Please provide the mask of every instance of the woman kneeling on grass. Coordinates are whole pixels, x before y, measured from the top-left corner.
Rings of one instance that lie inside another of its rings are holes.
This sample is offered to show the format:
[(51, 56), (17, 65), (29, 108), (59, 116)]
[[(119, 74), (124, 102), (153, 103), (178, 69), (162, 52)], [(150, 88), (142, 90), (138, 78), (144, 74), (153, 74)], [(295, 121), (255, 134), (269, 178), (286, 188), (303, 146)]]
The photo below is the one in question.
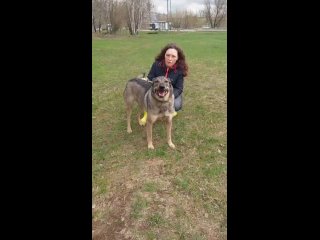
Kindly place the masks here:
[(182, 49), (175, 44), (171, 43), (166, 45), (156, 57), (154, 62), (148, 75), (147, 78), (152, 81), (153, 78), (160, 76), (164, 76), (171, 79), (173, 87), (175, 99), (174, 106), (176, 112), (182, 109), (182, 95), (184, 84), (184, 77), (186, 77), (188, 73), (188, 66), (186, 62), (184, 53), (183, 53)]

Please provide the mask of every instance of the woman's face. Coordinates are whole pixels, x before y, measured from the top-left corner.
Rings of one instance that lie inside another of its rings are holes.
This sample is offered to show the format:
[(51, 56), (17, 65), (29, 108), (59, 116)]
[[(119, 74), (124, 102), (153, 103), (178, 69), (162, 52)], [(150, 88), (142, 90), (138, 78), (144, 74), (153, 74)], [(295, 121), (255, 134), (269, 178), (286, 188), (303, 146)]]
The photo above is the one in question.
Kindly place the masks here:
[(165, 63), (167, 67), (171, 67), (175, 64), (178, 59), (178, 53), (176, 49), (171, 48), (167, 50), (165, 54)]

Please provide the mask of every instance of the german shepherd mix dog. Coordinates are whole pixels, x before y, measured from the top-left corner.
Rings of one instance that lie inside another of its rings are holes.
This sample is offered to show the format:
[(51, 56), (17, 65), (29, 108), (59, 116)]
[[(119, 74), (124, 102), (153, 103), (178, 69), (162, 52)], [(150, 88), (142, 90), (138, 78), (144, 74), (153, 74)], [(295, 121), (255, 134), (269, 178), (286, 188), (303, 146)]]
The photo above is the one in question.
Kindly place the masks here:
[(141, 113), (147, 112), (146, 127), (147, 135), (147, 139), (148, 149), (154, 149), (152, 141), (152, 134), (153, 124), (159, 119), (165, 120), (166, 124), (167, 142), (171, 148), (175, 149), (175, 145), (172, 142), (171, 137), (171, 133), (173, 113), (175, 112), (174, 107), (174, 101), (173, 88), (171, 82), (171, 80), (163, 76), (153, 78), (153, 81), (148, 81), (138, 78), (136, 78), (129, 80), (124, 91), (124, 98), (126, 106), (127, 120), (127, 132), (130, 133), (132, 132), (131, 125), (131, 118), (132, 108), (135, 102), (137, 102), (140, 108), (140, 112), (138, 117), (140, 125), (144, 125), (139, 118)]

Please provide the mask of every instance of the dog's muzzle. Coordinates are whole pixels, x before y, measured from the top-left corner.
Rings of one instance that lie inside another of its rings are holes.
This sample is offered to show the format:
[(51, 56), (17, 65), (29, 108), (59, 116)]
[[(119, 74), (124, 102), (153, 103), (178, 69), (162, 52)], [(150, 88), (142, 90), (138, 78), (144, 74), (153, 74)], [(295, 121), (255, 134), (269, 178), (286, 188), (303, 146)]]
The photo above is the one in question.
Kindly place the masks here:
[(161, 98), (165, 97), (168, 92), (169, 92), (167, 88), (164, 86), (160, 85), (156, 91), (155, 91), (158, 97), (159, 96)]

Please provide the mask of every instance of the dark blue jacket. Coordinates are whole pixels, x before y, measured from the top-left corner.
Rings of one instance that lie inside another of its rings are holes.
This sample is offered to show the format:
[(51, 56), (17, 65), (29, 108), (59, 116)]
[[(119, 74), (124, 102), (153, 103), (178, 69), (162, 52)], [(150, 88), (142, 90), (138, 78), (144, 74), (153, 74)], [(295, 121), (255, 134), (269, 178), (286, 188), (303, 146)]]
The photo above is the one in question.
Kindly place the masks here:
[(156, 77), (161, 76), (166, 76), (167, 70), (168, 70), (167, 78), (169, 78), (171, 79), (174, 90), (174, 95), (176, 99), (183, 91), (184, 81), (183, 74), (182, 70), (174, 68), (171, 68), (167, 69), (167, 68), (163, 62), (155, 61), (152, 66), (150, 71), (147, 77), (148, 77), (149, 80), (151, 80)]

